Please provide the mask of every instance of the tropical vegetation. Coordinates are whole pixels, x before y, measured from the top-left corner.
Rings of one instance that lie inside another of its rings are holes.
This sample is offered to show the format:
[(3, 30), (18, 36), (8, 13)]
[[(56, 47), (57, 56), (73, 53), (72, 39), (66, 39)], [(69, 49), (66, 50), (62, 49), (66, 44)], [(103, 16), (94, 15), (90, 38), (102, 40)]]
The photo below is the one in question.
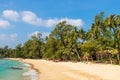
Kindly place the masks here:
[(31, 38), (23, 44), (18, 44), (15, 49), (12, 49), (7, 46), (3, 47), (5, 48), (0, 48), (0, 56), (4, 58), (5, 57), (22, 58), (43, 59), (55, 60), (62, 61), (69, 61), (67, 60), (76, 61), (89, 61), (107, 63), (116, 64), (120, 64), (120, 15), (118, 15), (112, 14), (106, 17), (103, 11), (101, 13), (96, 15), (92, 24), (89, 30), (84, 30), (83, 28), (79, 28), (73, 25), (67, 24), (66, 21), (61, 22), (56, 25), (54, 29), (50, 34), (49, 36), (48, 36), (44, 39), (41, 38), (42, 34), (40, 32), (36, 35), (31, 36)]

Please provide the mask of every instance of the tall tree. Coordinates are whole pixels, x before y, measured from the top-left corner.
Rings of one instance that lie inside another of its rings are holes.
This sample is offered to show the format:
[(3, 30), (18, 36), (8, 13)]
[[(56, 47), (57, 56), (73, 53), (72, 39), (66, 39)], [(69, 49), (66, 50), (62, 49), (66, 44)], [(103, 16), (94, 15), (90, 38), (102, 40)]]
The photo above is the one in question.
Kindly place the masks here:
[[(42, 58), (42, 48), (41, 47), (43, 43), (41, 37), (41, 33), (38, 33), (36, 34), (30, 37), (32, 38), (26, 42), (25, 43), (23, 47), (23, 51), (24, 57), (31, 58)], [(26, 54), (27, 54), (27, 55), (26, 56)]]

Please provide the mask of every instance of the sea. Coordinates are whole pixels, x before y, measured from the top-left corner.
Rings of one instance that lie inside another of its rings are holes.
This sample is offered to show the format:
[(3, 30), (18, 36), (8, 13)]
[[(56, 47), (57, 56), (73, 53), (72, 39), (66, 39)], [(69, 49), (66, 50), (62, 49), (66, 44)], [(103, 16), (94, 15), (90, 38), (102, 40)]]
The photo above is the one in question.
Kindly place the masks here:
[(0, 59), (0, 80), (38, 80), (38, 72), (35, 70), (31, 69), (29, 64), (14, 60), (2, 59)]

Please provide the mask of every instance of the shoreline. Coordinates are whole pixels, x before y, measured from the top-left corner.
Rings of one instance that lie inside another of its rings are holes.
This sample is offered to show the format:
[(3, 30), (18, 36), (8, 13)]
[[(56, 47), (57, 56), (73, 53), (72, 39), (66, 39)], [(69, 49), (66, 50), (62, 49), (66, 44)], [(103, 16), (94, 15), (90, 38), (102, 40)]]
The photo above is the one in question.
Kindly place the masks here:
[[(64, 67), (61, 68), (65, 70), (62, 71), (62, 73), (62, 75), (59, 75), (59, 72), (61, 72), (61, 71), (59, 71), (60, 68), (61, 67), (57, 68), (58, 69), (58, 73), (56, 71), (52, 73), (54, 75), (51, 75), (52, 69), (50, 71), (46, 70), (48, 71), (45, 71), (45, 74), (43, 70), (42, 72), (42, 69), (41, 69), (41, 74), (40, 73), (40, 72), (39, 72), (39, 78), (40, 76), (42, 76), (42, 77), (38, 79), (41, 80), (62, 80), (60, 79), (65, 80), (77, 80), (75, 79), (79, 80), (77, 79), (84, 80), (89, 80), (87, 79), (94, 80), (104, 80), (102, 79), (98, 76), (93, 75), (84, 73), (85, 72), (80, 72), (80, 75), (75, 76), (73, 73), (69, 73), (68, 71), (63, 71), (68, 69)], [(50, 66), (54, 65), (52, 66), (55, 67), (54, 64), (57, 65), (57, 63), (68, 63), (66, 62), (55, 62), (47, 60), (39, 60), (32, 59), (28, 59), (24, 60), (24, 61), (30, 64), (32, 63), (32, 66), (34, 61), (38, 62), (41, 61), (42, 63), (46, 63), (47, 61), (48, 65), (52, 65)], [(36, 67), (34, 67), (38, 72), (39, 70), (40, 71), (40, 69), (37, 69), (38, 67), (35, 68)], [(53, 64), (48, 64), (50, 63), (48, 62), (52, 63)], [(44, 69), (50, 68), (48, 67)], [(82, 76), (85, 75), (85, 77)], [(60, 66), (62, 66), (61, 64)], [(80, 78), (77, 78), (78, 77)], [(88, 78), (89, 77), (91, 78)]]
[[(47, 60), (30, 59), (20, 59), (20, 61), (30, 64), (32, 64), (32, 68), (38, 71), (39, 73), (39, 80), (119, 80), (120, 78), (119, 73), (120, 75), (120, 66), (116, 65), (106, 64), (100, 64), (90, 63), (86, 64), (81, 62), (73, 63), (75, 62), (55, 62)], [(16, 60), (18, 59), (13, 59)]]
[(33, 65), (25, 62), (22, 63), (29, 69), (21, 75), (24, 77), (23, 80), (39, 80), (39, 71), (38, 73), (37, 69), (35, 69)]
[[(27, 71), (22, 74), (23, 77), (23, 80), (39, 80), (39, 75), (40, 73), (38, 69), (34, 68), (34, 65), (30, 63), (24, 62), (24, 59), (21, 58), (4, 58), (9, 60), (15, 60), (23, 63), (24, 66), (26, 66), (28, 69)], [(38, 79), (35, 79), (38, 78)], [(34, 73), (34, 74), (33, 73)], [(37, 76), (37, 77), (36, 76)], [(36, 77), (36, 78), (35, 78)]]

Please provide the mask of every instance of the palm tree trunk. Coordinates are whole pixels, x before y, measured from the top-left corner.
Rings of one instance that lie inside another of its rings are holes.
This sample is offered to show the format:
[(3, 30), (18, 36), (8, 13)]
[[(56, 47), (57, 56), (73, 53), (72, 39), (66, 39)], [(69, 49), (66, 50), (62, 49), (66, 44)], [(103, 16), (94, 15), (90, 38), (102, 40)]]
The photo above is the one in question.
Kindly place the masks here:
[(120, 64), (120, 57), (118, 52), (117, 57), (118, 64)]
[(77, 55), (79, 60), (81, 61), (81, 58), (75, 46), (75, 51)]
[(112, 59), (111, 54), (109, 54), (109, 59), (111, 65), (112, 63)]

